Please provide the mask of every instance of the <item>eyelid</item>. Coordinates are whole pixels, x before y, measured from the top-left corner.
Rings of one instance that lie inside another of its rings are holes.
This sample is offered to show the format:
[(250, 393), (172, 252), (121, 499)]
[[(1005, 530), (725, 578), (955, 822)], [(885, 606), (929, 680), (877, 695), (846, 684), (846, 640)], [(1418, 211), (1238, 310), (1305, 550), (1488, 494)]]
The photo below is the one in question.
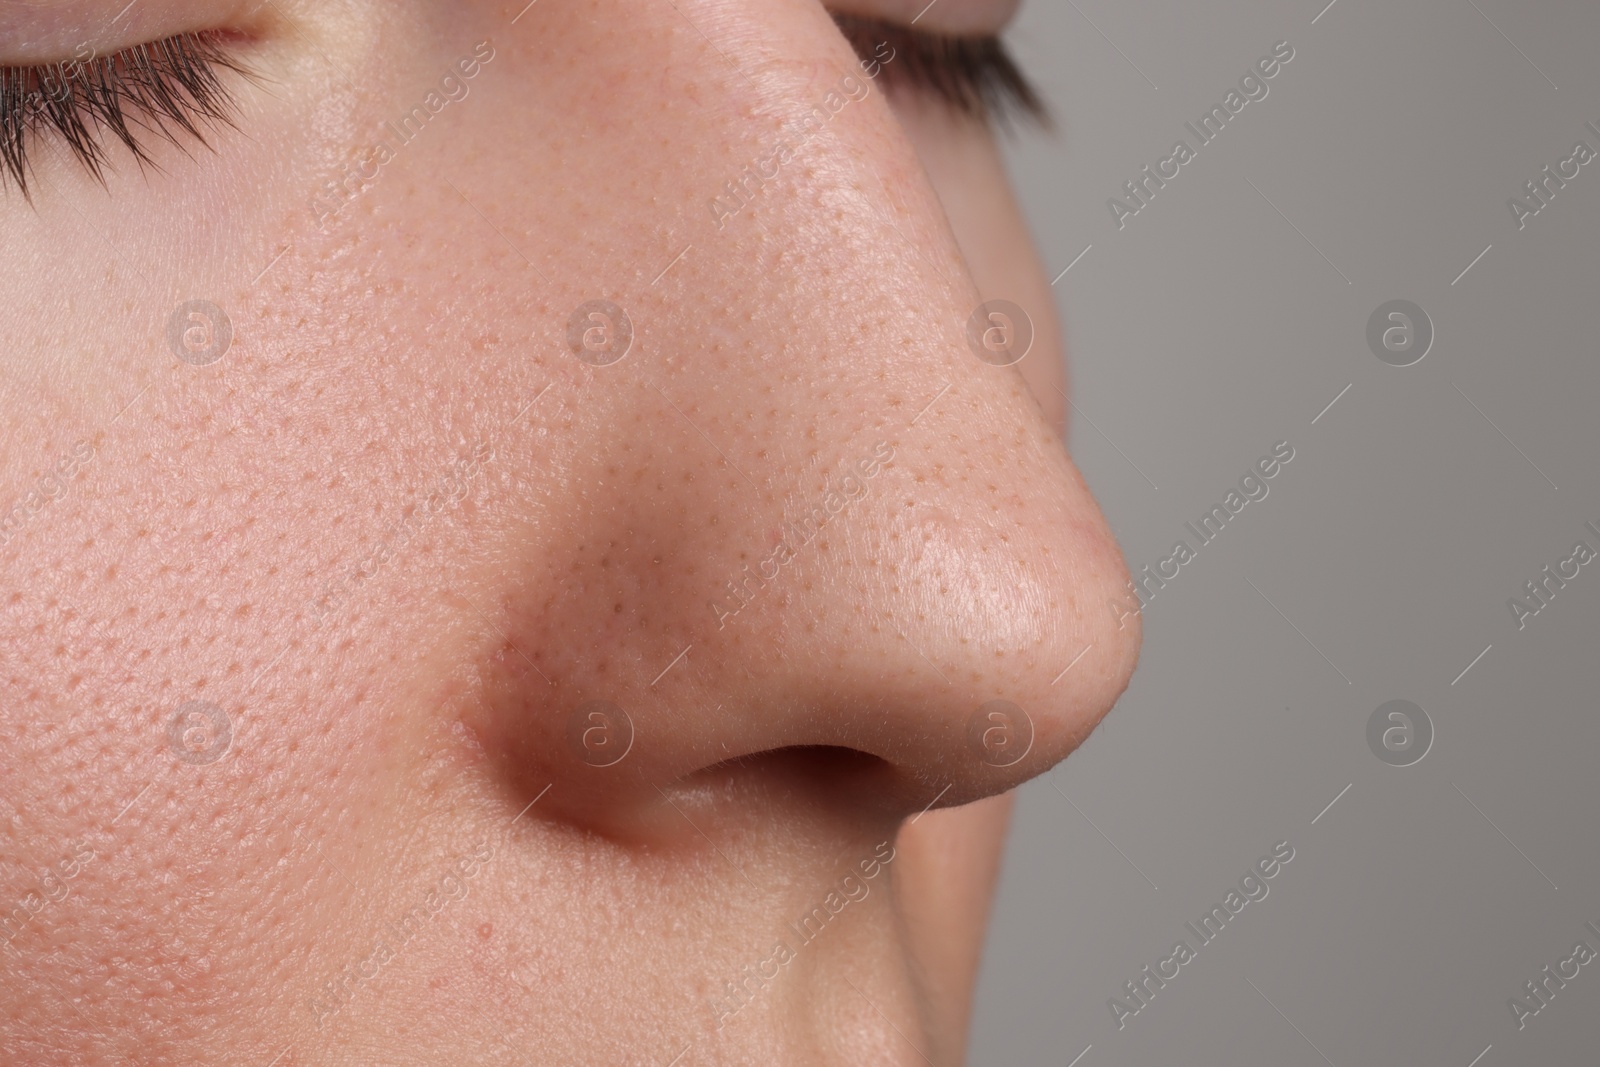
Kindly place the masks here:
[(15, 67), (51, 65), (94, 56), (109, 56), (132, 47), (185, 34), (227, 31), (241, 36), (260, 37), (271, 31), (279, 22), (277, 0), (133, 0), (50, 0), (44, 3), (5, 3), (5, 15), (0, 20), (0, 64)]

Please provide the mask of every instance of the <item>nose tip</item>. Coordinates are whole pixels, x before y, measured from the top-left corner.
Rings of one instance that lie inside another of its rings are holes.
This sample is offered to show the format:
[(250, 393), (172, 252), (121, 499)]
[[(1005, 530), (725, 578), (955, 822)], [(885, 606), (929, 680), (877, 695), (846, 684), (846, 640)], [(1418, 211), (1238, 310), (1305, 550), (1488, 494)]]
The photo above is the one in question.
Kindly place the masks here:
[[(1035, 408), (996, 406), (976, 384), (967, 399), (1005, 426), (951, 446), (952, 428), (936, 421), (878, 438), (858, 433), (786, 494), (724, 508), (738, 474), (711, 488), (671, 470), (657, 470), (652, 491), (590, 497), (590, 507), (509, 592), (501, 650), (479, 728), (501, 735), (529, 789), (553, 785), (544, 809), (582, 821), (615, 824), (688, 782), (781, 779), (783, 790), (825, 793), (897, 817), (926, 808), (964, 803), (1012, 788), (1068, 755), (1104, 715), (1128, 682), (1139, 643), (1138, 616), (1112, 611), (1127, 582), (1122, 559), (1083, 483)], [(683, 434), (663, 425), (655, 437), (658, 457), (695, 452)], [(613, 470), (615, 456), (590, 459)]]
[(1106, 714), (1129, 681), (1140, 639), (1137, 616), (1113, 607), (1126, 598), (1124, 562), (1080, 478), (1048, 432), (1028, 426), (999, 451), (949, 455), (912, 439), (899, 441), (852, 528), (820, 548), (843, 573), (840, 580), (769, 591), (782, 606), (728, 634), (719, 648), (722, 681), (743, 713), (735, 747), (752, 751), (789, 745), (835, 745), (869, 753), (887, 766), (879, 785), (882, 802), (903, 810), (964, 803), (1012, 788), (1065, 758)]

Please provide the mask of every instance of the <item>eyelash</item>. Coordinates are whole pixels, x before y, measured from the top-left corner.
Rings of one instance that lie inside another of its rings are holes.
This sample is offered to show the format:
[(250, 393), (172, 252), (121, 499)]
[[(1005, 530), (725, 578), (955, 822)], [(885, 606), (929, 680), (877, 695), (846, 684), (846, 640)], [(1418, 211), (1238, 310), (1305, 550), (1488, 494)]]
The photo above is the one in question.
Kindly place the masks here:
[(873, 59), (885, 41), (894, 49), (894, 61), (881, 64), (881, 74), (886, 84), (929, 93), (957, 111), (1008, 128), (1016, 118), (1048, 129), (1053, 125), (1047, 105), (1015, 63), (999, 36), (969, 37), (939, 35), (880, 20), (835, 13), (834, 21), (862, 61)]
[[(42, 66), (0, 65), (0, 185), (9, 179), (31, 201), (32, 154), (37, 137), (52, 133), (102, 185), (109, 156), (100, 134), (107, 129), (130, 151), (141, 166), (154, 165), (137, 131), (153, 134), (178, 145), (180, 130), (206, 146), (206, 127), (233, 124), (237, 102), (221, 76), (226, 70), (256, 81), (252, 73), (228, 54), (218, 33), (185, 33), (125, 49), (109, 56)], [(959, 112), (1008, 127), (1016, 117), (1047, 127), (1052, 123), (1046, 105), (1012, 59), (998, 37), (941, 36), (878, 20), (835, 14), (836, 24), (862, 60), (872, 59), (885, 42), (894, 50), (895, 61), (881, 65), (886, 84), (929, 92)]]
[(108, 156), (101, 134), (106, 129), (133, 154), (140, 167), (153, 164), (140, 135), (153, 134), (181, 147), (180, 132), (206, 146), (206, 128), (218, 125), (232, 126), (236, 110), (235, 99), (222, 77), (226, 70), (254, 80), (254, 75), (227, 53), (221, 33), (204, 32), (183, 34), (128, 48), (108, 56), (41, 66), (0, 66), (0, 183), (10, 180), (31, 201), (29, 178), (34, 169), (32, 153), (40, 136), (53, 135), (103, 185)]

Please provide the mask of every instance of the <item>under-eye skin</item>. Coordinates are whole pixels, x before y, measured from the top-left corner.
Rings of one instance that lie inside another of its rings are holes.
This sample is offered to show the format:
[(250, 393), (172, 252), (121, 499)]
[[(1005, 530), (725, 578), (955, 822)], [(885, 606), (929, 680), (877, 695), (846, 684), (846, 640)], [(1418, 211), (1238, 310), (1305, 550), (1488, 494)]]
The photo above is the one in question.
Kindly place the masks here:
[(1018, 118), (1049, 128), (1052, 124), (1047, 106), (1011, 57), (1001, 39), (997, 35), (961, 36), (934, 34), (887, 21), (836, 13), (833, 19), (868, 71), (889, 89), (901, 88), (931, 94), (957, 111), (1006, 128)]
[(61, 145), (103, 185), (105, 168), (110, 164), (112, 139), (125, 147), (141, 167), (154, 164), (146, 147), (151, 136), (182, 146), (186, 137), (207, 146), (206, 131), (218, 125), (232, 126), (236, 100), (223, 75), (230, 72), (254, 79), (254, 75), (229, 53), (225, 34), (209, 31), (186, 33), (130, 47), (107, 56), (35, 66), (0, 66), (0, 183), (11, 182), (31, 201), (29, 182), (35, 171), (34, 153), (49, 141)]

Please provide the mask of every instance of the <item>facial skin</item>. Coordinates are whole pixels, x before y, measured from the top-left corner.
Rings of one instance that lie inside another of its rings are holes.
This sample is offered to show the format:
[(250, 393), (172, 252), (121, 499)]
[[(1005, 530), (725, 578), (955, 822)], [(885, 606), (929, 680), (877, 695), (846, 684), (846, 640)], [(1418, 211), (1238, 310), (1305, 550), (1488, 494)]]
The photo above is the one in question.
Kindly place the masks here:
[[(0, 545), (0, 915), (0, 1050), (14, 1064), (958, 1064), (1010, 790), (1071, 753), (1124, 689), (1137, 654), (1138, 622), (1107, 610), (1128, 576), (1099, 512), (1062, 446), (1061, 351), (1049, 293), (982, 124), (905, 92), (886, 99), (815, 0), (284, 0), (232, 3), (84, 1), (0, 6), (0, 62), (65, 59), (191, 30), (224, 29), (259, 81), (238, 80), (237, 127), (207, 134), (212, 150), (153, 142), (146, 172), (114, 151), (103, 189), (57, 147), (40, 146), (31, 206), (12, 188), (0, 200), (0, 320), (8, 343), (0, 389), (0, 508), (25, 505)], [(852, 72), (867, 86), (720, 228), (707, 203)], [(1037, 340), (1015, 368), (980, 362), (965, 339), (973, 308), (1000, 297), (1027, 308)], [(596, 367), (568, 347), (569, 317), (592, 299), (624, 308), (634, 335), (623, 359)], [(231, 321), (232, 345), (213, 363), (177, 358), (168, 325), (187, 300), (212, 301)], [(1025, 709), (1034, 735), (1025, 757), (1001, 767), (972, 742), (974, 715), (994, 699)], [(385, 132), (487, 40), (493, 53), (409, 142)], [(396, 151), (330, 218), (309, 205), (384, 135)], [(941, 0), (918, 27), (990, 33), (1014, 5)], [(805, 544), (785, 528), (817, 507), (829, 518)], [(858, 1), (850, 11), (909, 21), (912, 7)], [(587, 718), (590, 701), (615, 704), (631, 721)], [(789, 539), (787, 560), (734, 594)]]

